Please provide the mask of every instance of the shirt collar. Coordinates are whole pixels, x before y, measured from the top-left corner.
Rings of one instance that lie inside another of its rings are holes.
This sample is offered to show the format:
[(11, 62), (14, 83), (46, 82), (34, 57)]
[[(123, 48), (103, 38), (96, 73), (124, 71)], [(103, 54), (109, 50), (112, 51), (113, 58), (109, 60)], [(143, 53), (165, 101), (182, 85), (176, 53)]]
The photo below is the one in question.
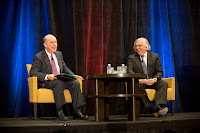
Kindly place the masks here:
[[(47, 51), (45, 49), (45, 51), (47, 54), (50, 60), (51, 60), (51, 54)], [(53, 52), (52, 56), (53, 54), (53, 58), (55, 54)]]
[(144, 55), (144, 57), (147, 57), (147, 51)]

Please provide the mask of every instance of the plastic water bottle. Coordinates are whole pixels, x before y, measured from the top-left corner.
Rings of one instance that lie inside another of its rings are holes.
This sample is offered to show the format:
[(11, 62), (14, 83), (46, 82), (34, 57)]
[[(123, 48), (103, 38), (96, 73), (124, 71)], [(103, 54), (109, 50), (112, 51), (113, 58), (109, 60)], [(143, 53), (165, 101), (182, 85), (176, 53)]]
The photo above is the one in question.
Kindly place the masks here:
[(110, 73), (111, 69), (110, 71), (111, 67), (111, 64), (108, 64), (107, 69), (107, 74), (111, 74)]
[(123, 63), (121, 67), (123, 75), (125, 73), (126, 73), (125, 63), (124, 65)]

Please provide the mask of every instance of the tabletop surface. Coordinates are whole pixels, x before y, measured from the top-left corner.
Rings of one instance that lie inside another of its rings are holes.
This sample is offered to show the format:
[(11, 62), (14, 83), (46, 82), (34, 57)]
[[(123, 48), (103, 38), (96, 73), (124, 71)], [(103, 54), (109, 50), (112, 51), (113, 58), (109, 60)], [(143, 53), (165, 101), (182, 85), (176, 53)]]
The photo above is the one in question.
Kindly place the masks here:
[(88, 75), (88, 80), (97, 79), (109, 79), (114, 78), (112, 79), (117, 79), (124, 78), (122, 79), (127, 78), (138, 78), (143, 79), (141, 78), (146, 78), (146, 75), (144, 74), (131, 74), (127, 73), (125, 74), (100, 74)]

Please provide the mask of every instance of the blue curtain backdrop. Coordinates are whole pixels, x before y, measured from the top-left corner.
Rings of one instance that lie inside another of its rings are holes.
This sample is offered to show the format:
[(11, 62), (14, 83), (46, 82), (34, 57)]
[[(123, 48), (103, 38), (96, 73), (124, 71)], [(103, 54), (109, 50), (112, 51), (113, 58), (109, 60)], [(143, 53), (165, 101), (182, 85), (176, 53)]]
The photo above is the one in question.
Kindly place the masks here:
[[(0, 117), (21, 117), (28, 116), (30, 109), (28, 85), (27, 80), (28, 76), (26, 68), (26, 64), (32, 63), (33, 56), (38, 52), (43, 49), (42, 39), (46, 34), (51, 33), (57, 36), (58, 42), (60, 44), (58, 49), (63, 52), (65, 58), (68, 62), (70, 68), (77, 73), (80, 72), (80, 67), (76, 61), (78, 60), (85, 61), (83, 57), (77, 56), (79, 50), (75, 46), (83, 44), (76, 44), (76, 39), (74, 39), (74, 26), (73, 1), (71, 0), (64, 1), (64, 0), (53, 1), (49, 0), (5, 0), (1, 2), (0, 9), (1, 18), (0, 23), (0, 35), (1, 47), (0, 51), (1, 63), (0, 67), (1, 77), (1, 83), (0, 104), (1, 108)], [(126, 60), (128, 55), (132, 53), (132, 46), (135, 39), (142, 36), (148, 39), (152, 48), (152, 52), (159, 53), (164, 72), (164, 77), (176, 77), (176, 103), (175, 112), (186, 111), (200, 111), (194, 106), (198, 105), (200, 89), (196, 88), (198, 85), (198, 74), (200, 74), (200, 63), (196, 61), (199, 54), (198, 50), (200, 47), (199, 31), (200, 27), (200, 5), (198, 0), (189, 1), (185, 0), (146, 0), (136, 1), (128, 0), (126, 1), (120, 0), (120, 4), (121, 22), (119, 26), (121, 29), (121, 42), (120, 46), (122, 51), (119, 52), (120, 57), (125, 57), (119, 60)]]
[(168, 16), (170, 27), (169, 29), (171, 37), (171, 43), (173, 48), (174, 66), (175, 64), (176, 77), (178, 85), (177, 88), (178, 93), (179, 105), (181, 105), (181, 110), (184, 111), (200, 111), (197, 106), (199, 105), (198, 101), (200, 100), (199, 96), (200, 92), (199, 85), (200, 63), (198, 58), (200, 54), (199, 52), (200, 44), (200, 37), (199, 39), (200, 33), (199, 34), (200, 24), (200, 1), (196, 0), (184, 1), (180, 0), (172, 1), (174, 0), (169, 0), (168, 2), (167, 0), (168, 10)]
[(26, 63), (31, 63), (33, 57), (38, 51), (38, 32), (39, 34), (38, 28), (39, 20), (38, 22), (40, 8), (38, 1), (28, 1), (24, 0), (18, 1), (13, 0), (9, 1), (2, 1), (0, 11), (2, 17), (0, 25), (1, 25), (1, 39), (2, 45), (1, 52), (1, 56), (3, 60), (1, 64), (1, 75), (2, 73), (1, 81), (2, 85), (1, 90), (1, 101), (2, 99), (1, 106), (3, 109), (1, 115), (3, 117), (23, 116), (28, 113), (29, 107), (28, 109), (29, 103), (28, 104), (29, 97), (27, 79)]
[[(174, 61), (172, 45), (171, 41), (171, 37), (169, 29), (168, 13), (168, 9), (167, 0), (152, 0), (148, 2), (142, 1), (146, 8), (143, 8), (143, 15), (148, 17), (144, 17), (143, 21), (143, 25), (142, 36), (144, 36), (149, 39), (149, 41), (151, 45), (152, 50), (151, 51), (159, 54), (163, 68), (164, 74), (163, 78), (170, 77), (175, 77), (175, 72)], [(179, 106), (179, 104), (177, 99), (175, 105), (176, 103), (175, 109), (177, 113), (179, 110), (178, 104)], [(168, 102), (168, 106), (169, 105), (172, 103)], [(176, 99), (178, 98), (176, 94)]]
[[(1, 2), (0, 9), (0, 13), (2, 17), (0, 21), (0, 26), (1, 32), (0, 39), (2, 43), (1, 53), (2, 61), (0, 68), (2, 77), (1, 78), (1, 90), (0, 97), (2, 101), (1, 104), (2, 109), (0, 115), (0, 117), (13, 117), (28, 116), (30, 109), (28, 84), (27, 80), (28, 76), (26, 64), (31, 64), (34, 56), (37, 53), (41, 50), (44, 49), (42, 39), (45, 35), (50, 33), (55, 35), (62, 34), (71, 37), (66, 41), (73, 45), (73, 26), (72, 1), (57, 1), (57, 7), (61, 9), (65, 8), (66, 11), (60, 12), (60, 14), (69, 13), (68, 15), (63, 15), (58, 18), (61, 19), (66, 19), (66, 24), (63, 25), (69, 25), (66, 28), (68, 33), (59, 33), (52, 28), (54, 24), (58, 24), (52, 20), (53, 14), (52, 10), (54, 5), (53, 1), (39, 0), (11, 0), (7, 1), (5, 0)], [(63, 47), (59, 45), (59, 50)], [(63, 40), (60, 36), (59, 40)]]

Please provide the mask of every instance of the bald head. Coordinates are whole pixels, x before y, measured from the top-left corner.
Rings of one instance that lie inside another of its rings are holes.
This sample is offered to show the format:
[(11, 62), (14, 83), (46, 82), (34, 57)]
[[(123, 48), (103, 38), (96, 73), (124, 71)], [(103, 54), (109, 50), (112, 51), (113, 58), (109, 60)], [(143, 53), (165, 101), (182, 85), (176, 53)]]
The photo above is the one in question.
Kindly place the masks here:
[(43, 39), (43, 43), (46, 43), (48, 38), (56, 38), (54, 35), (50, 34), (46, 35)]
[(51, 54), (55, 52), (56, 52), (58, 44), (57, 45), (57, 40), (55, 36), (50, 34), (46, 35), (43, 39), (44, 44), (43, 42), (43, 44), (45, 48), (45, 50)]

